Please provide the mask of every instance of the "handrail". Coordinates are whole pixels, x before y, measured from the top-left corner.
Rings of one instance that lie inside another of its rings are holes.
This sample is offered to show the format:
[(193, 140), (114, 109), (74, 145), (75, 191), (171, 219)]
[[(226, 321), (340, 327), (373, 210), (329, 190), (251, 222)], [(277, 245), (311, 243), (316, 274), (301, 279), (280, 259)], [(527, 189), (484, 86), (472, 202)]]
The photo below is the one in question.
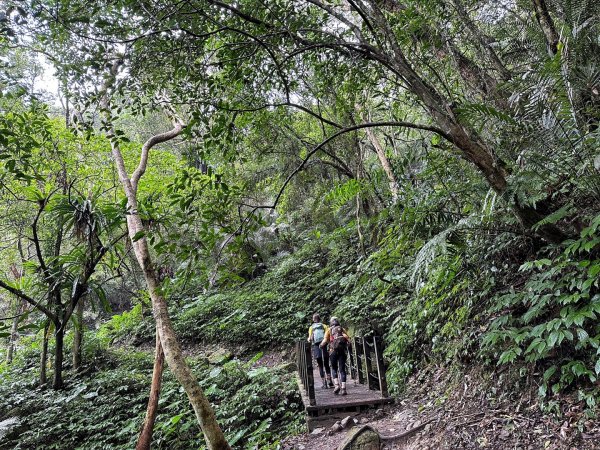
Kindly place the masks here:
[(314, 379), (311, 350), (310, 345), (311, 344), (301, 339), (296, 342), (296, 360), (299, 377), (305, 392), (309, 400), (311, 406), (316, 404), (314, 385)]
[[(382, 398), (389, 398), (386, 376), (386, 370), (383, 358), (383, 339), (379, 336), (372, 336), (364, 337), (358, 336), (351, 339), (351, 348), (346, 362), (347, 372), (354, 381), (367, 386), (369, 390), (375, 390), (380, 392)], [(310, 343), (300, 338), (296, 343), (296, 362), (300, 381), (311, 406), (316, 404), (314, 384), (313, 361)]]

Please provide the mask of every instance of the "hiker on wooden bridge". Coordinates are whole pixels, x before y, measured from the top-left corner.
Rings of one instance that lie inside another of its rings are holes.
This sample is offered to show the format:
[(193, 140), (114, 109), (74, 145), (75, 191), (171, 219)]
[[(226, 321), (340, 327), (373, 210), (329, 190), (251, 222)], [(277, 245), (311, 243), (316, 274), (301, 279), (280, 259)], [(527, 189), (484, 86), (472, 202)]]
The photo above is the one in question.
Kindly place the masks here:
[(341, 390), (341, 395), (347, 395), (346, 384), (346, 362), (349, 348), (352, 343), (345, 329), (340, 324), (339, 320), (335, 317), (331, 317), (330, 322), (330, 327), (326, 330), (324, 338), (319, 347), (325, 350), (328, 345), (329, 349), (329, 359), (334, 383), (335, 387), (333, 393), (337, 395)]
[(326, 389), (334, 386), (331, 376), (330, 369), (329, 356), (327, 348), (321, 348), (320, 345), (323, 341), (326, 334), (329, 330), (329, 327), (321, 322), (320, 314), (314, 313), (312, 318), (313, 322), (308, 331), (308, 341), (311, 345), (312, 349), (312, 355), (317, 362), (322, 383), (322, 388)]

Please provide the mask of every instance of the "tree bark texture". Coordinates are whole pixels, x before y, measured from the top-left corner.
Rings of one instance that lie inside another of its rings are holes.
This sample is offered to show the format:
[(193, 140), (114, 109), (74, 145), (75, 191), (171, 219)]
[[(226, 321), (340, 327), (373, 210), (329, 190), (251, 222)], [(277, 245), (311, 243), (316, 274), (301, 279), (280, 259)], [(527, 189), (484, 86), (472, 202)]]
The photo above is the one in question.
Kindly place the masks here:
[(50, 320), (47, 320), (45, 325), (43, 334), (42, 347), (40, 357), (40, 366), (39, 385), (44, 386), (47, 382), (47, 366), (48, 344), (48, 336), (50, 324)]
[(63, 368), (64, 346), (64, 323), (61, 327), (56, 327), (55, 338), (55, 351), (54, 372), (52, 388), (56, 390), (62, 389), (64, 385), (62, 374)]
[(82, 358), (82, 344), (84, 328), (83, 327), (84, 298), (81, 298), (77, 304), (76, 309), (75, 318), (76, 316), (76, 325), (74, 329), (73, 348), (72, 354), (73, 358), (73, 371), (79, 371), (81, 366)]
[(558, 50), (559, 36), (556, 30), (553, 19), (551, 17), (545, 0), (532, 0), (536, 18), (544, 34), (546, 41), (549, 55), (554, 56)]
[(385, 150), (380, 141), (371, 128), (367, 128), (366, 133), (374, 148), (384, 171), (388, 179), (389, 186), (392, 198), (392, 204), (396, 204), (399, 196), (399, 186), (396, 178), (386, 154)]
[(136, 446), (136, 450), (150, 450), (152, 439), (153, 429), (158, 410), (158, 403), (160, 395), (162, 375), (164, 366), (164, 356), (158, 328), (157, 327), (156, 332), (155, 360), (154, 362), (151, 386), (146, 415)]

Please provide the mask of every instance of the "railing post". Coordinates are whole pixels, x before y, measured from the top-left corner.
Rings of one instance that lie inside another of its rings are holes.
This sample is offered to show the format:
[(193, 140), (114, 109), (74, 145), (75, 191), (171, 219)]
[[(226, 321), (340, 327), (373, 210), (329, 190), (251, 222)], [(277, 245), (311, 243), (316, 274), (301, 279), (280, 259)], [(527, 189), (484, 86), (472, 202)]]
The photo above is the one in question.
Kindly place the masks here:
[(348, 352), (348, 357), (346, 361), (347, 370), (347, 374), (349, 374), (350, 378), (354, 380), (357, 378), (356, 375), (356, 368), (354, 355), (353, 350), (354, 352), (354, 345), (352, 345), (350, 350)]
[(386, 375), (384, 362), (383, 357), (383, 347), (382, 338), (378, 336), (374, 337), (374, 341), (375, 357), (376, 361), (379, 384), (379, 389), (383, 398), (389, 396), (387, 385)]
[(311, 348), (311, 344), (307, 342), (304, 342), (304, 352), (306, 360), (307, 381), (307, 385), (306, 387), (310, 405), (312, 406), (316, 405), (315, 391), (314, 386), (314, 375), (313, 370)]
[(356, 366), (356, 370), (358, 377), (358, 381), (361, 385), (365, 383), (365, 378), (363, 372), (363, 366), (362, 362), (363, 352), (363, 343), (362, 338), (358, 337), (354, 337), (354, 344), (353, 348), (354, 358)]
[(373, 372), (372, 355), (373, 353), (371, 348), (374, 344), (372, 339), (367, 338), (363, 338), (363, 351), (366, 380), (369, 389), (375, 390), (379, 390), (379, 385), (376, 386), (377, 378)]

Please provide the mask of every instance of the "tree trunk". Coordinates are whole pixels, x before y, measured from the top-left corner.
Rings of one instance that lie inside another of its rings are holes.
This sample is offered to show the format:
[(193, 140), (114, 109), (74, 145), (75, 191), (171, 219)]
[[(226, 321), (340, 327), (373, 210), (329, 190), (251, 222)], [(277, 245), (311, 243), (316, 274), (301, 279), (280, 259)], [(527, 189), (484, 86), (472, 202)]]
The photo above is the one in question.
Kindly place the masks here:
[[(452, 101), (440, 93), (435, 87), (420, 76), (415, 70), (403, 52), (387, 19), (374, 2), (373, 5), (371, 21), (378, 26), (391, 48), (390, 54), (385, 50), (381, 50), (378, 55), (379, 61), (383, 61), (401, 79), (409, 90), (418, 97), (434, 122), (443, 130), (447, 137), (461, 152), (464, 158), (475, 165), (495, 192), (504, 197), (508, 186), (508, 173), (506, 163), (499, 158), (490, 146), (482, 140), (479, 135), (459, 118), (456, 113)], [(525, 228), (530, 228), (534, 224), (540, 221), (544, 216), (532, 206), (520, 204), (514, 195), (506, 199), (513, 211)], [(556, 225), (547, 225), (536, 230), (544, 239), (555, 243), (564, 240), (567, 236)], [(544, 0), (533, 0), (538, 3)]]
[[(166, 301), (159, 288), (160, 282), (151, 257), (146, 236), (137, 234), (146, 231), (138, 212), (137, 193), (138, 183), (145, 172), (147, 165), (149, 152), (154, 145), (173, 139), (183, 131), (183, 123), (174, 119), (175, 124), (173, 130), (153, 136), (142, 146), (140, 162), (130, 179), (120, 150), (118, 138), (114, 135), (108, 116), (109, 138), (111, 142), (112, 153), (120, 180), (127, 199), (128, 207), (130, 212), (127, 216), (127, 226), (136, 259), (143, 272), (152, 304), (153, 312), (165, 359), (171, 371), (184, 389), (193, 408), (209, 450), (228, 450), (230, 447), (216, 419), (212, 406), (204, 394), (196, 378), (185, 360), (171, 322), (168, 311)], [(106, 94), (103, 100), (103, 106), (106, 110), (110, 110)], [(119, 62), (113, 65), (111, 76), (115, 77)], [(104, 89), (108, 89), (109, 78)]]
[(546, 41), (549, 55), (553, 56), (557, 53), (559, 40), (559, 36), (556, 30), (553, 20), (550, 15), (545, 0), (532, 0), (536, 18), (544, 34)]
[(399, 186), (391, 166), (384, 149), (374, 132), (372, 128), (366, 128), (366, 132), (369, 139), (374, 147), (383, 169), (388, 179), (390, 191), (392, 196), (392, 204), (396, 204), (399, 196)]
[(47, 366), (48, 344), (48, 336), (50, 325), (50, 321), (47, 319), (44, 329), (41, 354), (40, 357), (40, 368), (39, 385), (44, 386), (47, 382)]
[(15, 299), (15, 306), (14, 310), (16, 314), (13, 319), (9, 339), (7, 352), (7, 356), (6, 360), (7, 364), (12, 364), (16, 342), (18, 337), (18, 330), (19, 316), (21, 312), (19, 306), (21, 303), (19, 299)]
[(153, 306), (153, 311), (165, 357), (171, 371), (183, 387), (191, 403), (210, 450), (222, 450), (231, 449), (224, 435), (217, 422), (211, 404), (205, 396), (189, 366), (185, 360), (171, 322), (165, 298), (160, 293), (158, 280), (150, 262), (150, 255), (144, 238), (144, 242), (141, 246), (144, 264), (142, 266)]
[(154, 363), (151, 388), (148, 403), (146, 415), (136, 446), (136, 450), (150, 450), (152, 439), (153, 428), (158, 410), (158, 404), (161, 387), (161, 382), (164, 365), (164, 351), (163, 353), (158, 327), (156, 330), (156, 338), (155, 359)]
[(74, 331), (73, 348), (72, 352), (73, 360), (73, 370), (77, 372), (80, 370), (82, 358), (82, 352), (83, 326), (84, 296), (77, 303), (75, 316), (76, 318), (76, 325)]
[(62, 389), (64, 386), (62, 374), (63, 367), (64, 345), (64, 325), (60, 326), (56, 325), (55, 340), (55, 355), (53, 383), (52, 387), (56, 390)]

